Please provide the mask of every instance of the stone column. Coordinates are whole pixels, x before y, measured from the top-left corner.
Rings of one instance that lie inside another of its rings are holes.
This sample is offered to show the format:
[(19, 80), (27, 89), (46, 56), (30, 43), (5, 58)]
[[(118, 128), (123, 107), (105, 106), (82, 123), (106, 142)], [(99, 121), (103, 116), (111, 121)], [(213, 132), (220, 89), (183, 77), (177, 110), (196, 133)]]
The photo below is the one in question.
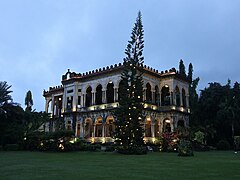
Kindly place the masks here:
[(105, 137), (105, 124), (102, 124), (102, 137)]
[(118, 92), (118, 88), (115, 87), (114, 90), (114, 101), (115, 103), (118, 99), (117, 94), (118, 96), (117, 90)]
[(153, 139), (155, 136), (155, 123), (152, 123), (151, 121), (151, 135)]
[(51, 112), (50, 112), (52, 115), (53, 117), (54, 113), (54, 107), (55, 103), (54, 100), (55, 102), (54, 95), (52, 95), (52, 99), (51, 108)]
[(106, 103), (106, 89), (102, 89), (102, 100), (103, 104)]
[(189, 108), (189, 95), (187, 95), (186, 98), (186, 107)]
[(92, 137), (95, 137), (96, 131), (96, 126), (97, 125), (93, 124), (93, 133)]
[(152, 90), (152, 103), (155, 103), (155, 90)]
[(180, 106), (184, 106), (183, 105), (182, 92), (180, 90)]
[(83, 138), (84, 136), (84, 123), (80, 123), (80, 137)]
[[(176, 107), (177, 103), (176, 98), (177, 100), (176, 96), (176, 92), (174, 92), (176, 91), (172, 92), (173, 100), (172, 99), (173, 103), (172, 105), (175, 105)], [(170, 99), (170, 103), (171, 105), (171, 101)]]
[(50, 100), (46, 98), (45, 101), (45, 112), (48, 113), (49, 113), (48, 110)]
[(95, 102), (96, 97), (95, 99), (96, 92), (94, 90), (92, 93), (92, 105), (93, 105), (97, 104), (95, 103), (96, 101)]

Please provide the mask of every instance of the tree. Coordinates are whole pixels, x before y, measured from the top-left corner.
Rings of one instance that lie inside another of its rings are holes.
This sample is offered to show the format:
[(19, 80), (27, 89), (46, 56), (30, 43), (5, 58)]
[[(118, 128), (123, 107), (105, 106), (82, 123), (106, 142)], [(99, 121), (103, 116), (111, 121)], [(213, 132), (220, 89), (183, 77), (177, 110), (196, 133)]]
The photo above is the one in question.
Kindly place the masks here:
[(193, 67), (192, 63), (189, 64), (188, 73), (188, 77), (192, 82), (193, 72)]
[(116, 119), (116, 131), (115, 135), (116, 143), (121, 146), (124, 153), (140, 153), (133, 150), (143, 146), (143, 130), (142, 126), (143, 116), (143, 101), (142, 103), (143, 95), (143, 86), (142, 73), (144, 58), (142, 53), (144, 48), (143, 33), (143, 28), (141, 16), (141, 12), (139, 12), (133, 29), (131, 35), (131, 39), (128, 44), (125, 50), (126, 57), (124, 59), (124, 70), (121, 76), (122, 80), (122, 85), (119, 91), (120, 92), (119, 107), (115, 112)]
[(181, 59), (179, 63), (179, 74), (183, 76), (186, 76), (185, 66), (182, 59)]
[(27, 111), (32, 111), (33, 102), (32, 95), (31, 91), (29, 90), (26, 94), (25, 100), (26, 110)]
[(2, 82), (0, 80), (0, 114), (6, 112), (6, 108), (10, 105), (12, 104), (12, 98), (10, 94), (13, 91), (9, 90), (12, 87), (8, 85), (6, 81)]

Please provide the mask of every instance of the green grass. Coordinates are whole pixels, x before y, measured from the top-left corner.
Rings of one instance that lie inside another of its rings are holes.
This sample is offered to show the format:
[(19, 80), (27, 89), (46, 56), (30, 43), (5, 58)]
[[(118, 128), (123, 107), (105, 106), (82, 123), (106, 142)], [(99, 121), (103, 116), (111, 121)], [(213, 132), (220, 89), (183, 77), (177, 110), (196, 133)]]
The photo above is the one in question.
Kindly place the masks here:
[(0, 151), (0, 179), (8, 180), (9, 179), (25, 180), (32, 179), (77, 179), (83, 180), (98, 179), (109, 179), (113, 180), (118, 179), (162, 179), (204, 179), (240, 179), (240, 153), (235, 154), (231, 151), (223, 152), (213, 151), (215, 152), (203, 152), (199, 153), (195, 152), (195, 157), (178, 157), (176, 153), (150, 153), (146, 155), (124, 155), (112, 153), (98, 152), (82, 152), (60, 153), (34, 152), (10, 152)]

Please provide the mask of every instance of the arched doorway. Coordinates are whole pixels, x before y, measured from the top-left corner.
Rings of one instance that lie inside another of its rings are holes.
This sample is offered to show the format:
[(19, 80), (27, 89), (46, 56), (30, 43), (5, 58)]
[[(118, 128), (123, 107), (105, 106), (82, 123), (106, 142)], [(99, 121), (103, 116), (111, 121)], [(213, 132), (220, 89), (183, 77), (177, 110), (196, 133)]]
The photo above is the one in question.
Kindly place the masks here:
[(113, 134), (115, 130), (114, 119), (112, 116), (109, 116), (106, 121), (105, 125), (106, 131), (106, 137), (113, 137)]
[(163, 122), (163, 132), (165, 132), (170, 133), (171, 131), (171, 121), (169, 119), (165, 119)]
[(88, 118), (88, 119), (85, 120), (84, 131), (84, 138), (87, 138), (85, 139), (92, 137), (92, 120)]
[(100, 117), (96, 119), (95, 126), (95, 137), (102, 137), (103, 124), (103, 120), (102, 117)]

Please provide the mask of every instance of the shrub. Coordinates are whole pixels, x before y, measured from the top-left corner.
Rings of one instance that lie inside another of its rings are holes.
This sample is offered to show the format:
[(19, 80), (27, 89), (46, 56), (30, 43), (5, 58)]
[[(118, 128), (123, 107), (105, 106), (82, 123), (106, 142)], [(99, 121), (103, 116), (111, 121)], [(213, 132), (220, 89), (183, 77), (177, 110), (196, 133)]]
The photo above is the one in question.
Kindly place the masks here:
[(234, 147), (235, 151), (236, 151), (240, 150), (240, 136), (234, 136)]
[(220, 150), (229, 150), (230, 149), (230, 145), (228, 141), (224, 140), (220, 140), (217, 144), (217, 149)]
[(210, 149), (210, 147), (206, 145), (196, 142), (198, 141), (193, 141), (193, 149), (196, 151), (209, 151)]
[(178, 145), (178, 156), (193, 156), (193, 150), (191, 142), (188, 140), (180, 140), (179, 144)]
[(141, 146), (137, 147), (135, 146), (131, 146), (126, 149), (122, 148), (124, 147), (119, 147), (117, 148), (117, 152), (121, 154), (137, 155), (140, 155), (147, 154), (147, 150), (146, 147)]
[(7, 144), (4, 146), (4, 150), (9, 151), (15, 151), (19, 150), (19, 145), (17, 144)]

